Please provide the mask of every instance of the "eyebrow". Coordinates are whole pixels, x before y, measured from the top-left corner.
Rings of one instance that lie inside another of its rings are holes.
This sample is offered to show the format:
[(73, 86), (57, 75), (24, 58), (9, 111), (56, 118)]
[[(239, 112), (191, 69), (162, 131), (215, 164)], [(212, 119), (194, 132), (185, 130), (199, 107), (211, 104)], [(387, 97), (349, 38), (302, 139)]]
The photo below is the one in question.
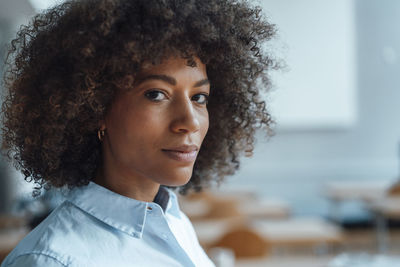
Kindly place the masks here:
[(210, 83), (211, 82), (207, 79), (202, 79), (204, 80), (201, 80), (195, 83), (194, 86), (195, 87), (200, 87), (204, 85), (209, 85)]
[[(153, 75), (149, 75), (139, 78), (136, 84), (140, 84), (148, 80), (160, 80), (168, 83), (175, 86), (177, 83), (176, 79), (172, 77), (167, 75), (157, 74), (151, 74)], [(194, 85), (193, 87), (199, 87), (201, 86), (210, 84), (210, 81), (207, 79), (202, 79), (204, 80), (197, 81)]]

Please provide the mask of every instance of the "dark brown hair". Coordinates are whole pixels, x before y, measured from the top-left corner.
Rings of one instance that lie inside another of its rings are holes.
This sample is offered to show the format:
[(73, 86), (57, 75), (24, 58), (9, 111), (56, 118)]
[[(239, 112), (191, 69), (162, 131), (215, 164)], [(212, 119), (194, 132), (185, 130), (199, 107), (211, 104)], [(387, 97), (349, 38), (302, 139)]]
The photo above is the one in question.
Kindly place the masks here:
[(66, 2), (35, 16), (29, 25), (22, 27), (13, 41), (8, 56), (4, 84), (7, 91), (3, 105), (3, 147), (18, 169), (22, 171), (27, 181), (35, 181), (37, 192), (43, 187), (72, 187), (88, 184), (101, 163), (101, 145), (97, 137), (98, 123), (105, 115), (117, 89), (129, 86), (144, 62), (160, 63), (168, 55), (175, 53), (188, 60), (188, 64), (193, 64), (193, 57), (197, 56), (207, 67), (207, 72), (211, 85), (211, 94), (208, 106), (210, 117), (210, 127), (195, 165), (190, 182), (181, 188), (182, 194), (189, 189), (199, 190), (213, 180), (221, 181), (223, 177), (234, 173), (239, 168), (239, 158), (244, 152), (252, 153), (256, 128), (265, 127), (269, 133), (271, 121), (265, 102), (260, 100), (259, 88), (269, 88), (268, 70), (277, 66), (274, 60), (262, 51), (260, 44), (274, 36), (275, 27), (264, 20), (258, 7), (253, 7), (245, 1), (227, 0), (77, 0)]

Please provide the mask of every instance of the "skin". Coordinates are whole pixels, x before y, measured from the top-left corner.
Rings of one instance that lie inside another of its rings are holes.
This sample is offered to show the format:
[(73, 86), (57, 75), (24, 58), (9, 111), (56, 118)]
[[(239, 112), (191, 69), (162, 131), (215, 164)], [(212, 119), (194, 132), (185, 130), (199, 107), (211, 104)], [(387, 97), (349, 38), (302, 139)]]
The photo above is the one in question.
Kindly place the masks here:
[[(105, 118), (100, 124), (100, 129), (105, 130), (105, 134), (102, 140), (103, 164), (94, 181), (99, 184), (119, 194), (135, 199), (148, 202), (153, 201), (160, 185), (179, 186), (186, 184), (191, 178), (195, 158), (201, 145), (209, 126), (208, 112), (206, 104), (210, 89), (205, 66), (199, 59), (195, 57), (196, 67), (187, 66), (187, 60), (177, 57), (172, 57), (157, 65), (146, 64), (137, 76), (133, 88), (118, 92)], [(181, 159), (175, 155), (188, 155), (188, 153), (182, 154), (176, 150), (188, 152), (194, 150), (194, 157)], [(189, 148), (181, 149), (182, 145), (193, 145)]]

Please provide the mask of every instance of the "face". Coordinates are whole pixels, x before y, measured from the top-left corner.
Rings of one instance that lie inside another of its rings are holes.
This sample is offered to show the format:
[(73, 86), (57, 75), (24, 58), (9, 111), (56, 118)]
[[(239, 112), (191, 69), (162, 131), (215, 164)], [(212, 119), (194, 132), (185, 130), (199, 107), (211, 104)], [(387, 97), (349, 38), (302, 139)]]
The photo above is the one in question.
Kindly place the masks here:
[(124, 177), (140, 182), (146, 183), (151, 182), (163, 185), (178, 186), (186, 184), (192, 175), (193, 166), (203, 140), (207, 132), (209, 124), (207, 106), (206, 106), (210, 88), (205, 65), (196, 59), (196, 67), (187, 66), (187, 60), (178, 57), (165, 60), (159, 65), (146, 65), (136, 78), (133, 88), (125, 91), (118, 92), (101, 127), (106, 133), (103, 139), (103, 151), (105, 163), (122, 173)]

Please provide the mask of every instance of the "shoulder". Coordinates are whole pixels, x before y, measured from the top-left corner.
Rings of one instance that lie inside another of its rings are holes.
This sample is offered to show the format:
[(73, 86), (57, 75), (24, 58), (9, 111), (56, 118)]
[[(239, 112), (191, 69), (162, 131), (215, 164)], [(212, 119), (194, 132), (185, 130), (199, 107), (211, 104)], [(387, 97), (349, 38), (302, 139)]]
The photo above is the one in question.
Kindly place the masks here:
[(81, 259), (86, 257), (88, 253), (88, 249), (92, 241), (90, 237), (97, 231), (105, 226), (95, 218), (78, 208), (68, 201), (65, 201), (59, 206), (41, 223), (26, 236), (7, 257), (4, 261), (1, 267), (12, 266), (69, 266), (77, 259)]

